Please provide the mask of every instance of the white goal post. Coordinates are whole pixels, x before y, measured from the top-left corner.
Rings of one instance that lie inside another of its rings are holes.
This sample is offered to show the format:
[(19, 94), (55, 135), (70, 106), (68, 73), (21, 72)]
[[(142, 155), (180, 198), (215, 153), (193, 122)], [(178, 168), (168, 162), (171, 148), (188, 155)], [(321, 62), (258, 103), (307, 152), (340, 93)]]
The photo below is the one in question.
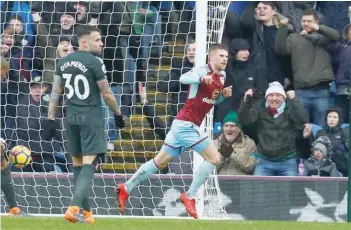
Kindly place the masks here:
[[(207, 54), (210, 45), (214, 43), (221, 43), (225, 20), (230, 1), (196, 1), (196, 18), (207, 18), (207, 20), (196, 20), (196, 53), (195, 66), (202, 66), (206, 64)], [(200, 219), (211, 218), (228, 218), (227, 214), (222, 203), (221, 195), (218, 180), (216, 173), (214, 169), (213, 175), (208, 178), (203, 186), (200, 187), (196, 204), (198, 213)], [(207, 133), (211, 140), (213, 137), (213, 117), (214, 109), (212, 109), (206, 116), (200, 128)], [(194, 151), (194, 175), (200, 163), (204, 160), (199, 154)]]

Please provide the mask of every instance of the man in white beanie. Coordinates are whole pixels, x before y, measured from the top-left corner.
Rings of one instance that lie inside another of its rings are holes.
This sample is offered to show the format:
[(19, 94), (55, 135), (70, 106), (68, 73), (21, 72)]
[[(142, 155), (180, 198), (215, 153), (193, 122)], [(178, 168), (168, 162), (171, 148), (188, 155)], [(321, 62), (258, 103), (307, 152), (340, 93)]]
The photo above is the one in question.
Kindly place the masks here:
[(308, 115), (303, 106), (296, 97), (294, 91), (288, 91), (286, 94), (283, 87), (278, 81), (270, 83), (265, 95), (265, 99), (255, 103), (252, 101), (253, 90), (249, 89), (244, 95), (244, 99), (238, 111), (238, 119), (241, 124), (246, 125), (256, 124), (257, 128), (258, 143), (256, 156), (257, 160), (256, 166), (254, 174), (261, 176), (297, 176), (297, 170), (295, 138), (304, 136), (305, 125), (309, 120)]

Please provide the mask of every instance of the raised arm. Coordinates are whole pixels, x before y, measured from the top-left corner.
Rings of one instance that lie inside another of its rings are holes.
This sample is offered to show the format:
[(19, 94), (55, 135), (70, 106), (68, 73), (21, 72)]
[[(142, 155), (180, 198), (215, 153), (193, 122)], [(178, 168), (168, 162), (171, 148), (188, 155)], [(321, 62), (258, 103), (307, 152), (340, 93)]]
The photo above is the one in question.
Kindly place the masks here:
[(180, 76), (180, 77), (179, 81), (183, 84), (199, 84), (200, 82), (200, 78), (207, 75), (206, 68), (204, 67), (200, 67), (202, 68), (196, 68)]
[(305, 110), (303, 105), (296, 96), (294, 90), (293, 92), (292, 90), (287, 92), (287, 97), (291, 108), (290, 112), (292, 113), (291, 116), (290, 116), (293, 122), (296, 129), (301, 131), (301, 133), (303, 129), (305, 124), (309, 123), (309, 116), (307, 112)]
[(259, 103), (257, 103), (253, 104), (253, 100), (252, 95), (253, 97), (253, 93), (252, 89), (250, 89), (245, 93), (244, 98), (239, 108), (238, 113), (238, 122), (244, 125), (248, 125), (256, 123), (259, 119)]
[(291, 51), (289, 43), (290, 42), (288, 38), (289, 32), (288, 27), (285, 25), (278, 29), (278, 30), (275, 42), (275, 50), (276, 54), (281, 55), (287, 55), (291, 54)]
[(341, 36), (339, 32), (336, 30), (330, 27), (324, 25), (320, 25), (319, 28), (318, 32), (324, 35), (328, 38), (335, 41), (340, 40)]
[(54, 74), (54, 81), (52, 90), (50, 98), (48, 115), (48, 119), (51, 120), (55, 120), (56, 108), (57, 110), (58, 103), (63, 90), (62, 85), (62, 77), (59, 75)]

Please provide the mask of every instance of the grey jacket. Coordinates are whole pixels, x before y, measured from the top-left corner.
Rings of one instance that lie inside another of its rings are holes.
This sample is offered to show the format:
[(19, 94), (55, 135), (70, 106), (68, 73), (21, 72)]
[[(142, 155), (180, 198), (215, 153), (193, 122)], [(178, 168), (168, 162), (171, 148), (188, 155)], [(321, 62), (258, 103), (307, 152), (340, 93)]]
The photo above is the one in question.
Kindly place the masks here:
[(330, 161), (328, 158), (320, 161), (312, 157), (311, 156), (304, 164), (305, 168), (304, 172), (304, 176), (311, 176), (330, 177), (340, 177), (340, 173), (337, 171), (335, 163)]
[[(330, 57), (327, 51), (322, 47), (315, 44), (308, 39), (298, 34), (288, 34), (288, 29), (286, 26), (279, 28), (275, 44), (275, 50), (278, 55), (291, 55), (293, 74), (293, 81), (295, 89), (302, 89), (316, 86), (321, 83), (330, 83), (334, 78)], [(340, 36), (339, 32), (333, 29), (323, 25), (320, 25), (319, 33), (320, 33), (332, 40), (339, 40)]]

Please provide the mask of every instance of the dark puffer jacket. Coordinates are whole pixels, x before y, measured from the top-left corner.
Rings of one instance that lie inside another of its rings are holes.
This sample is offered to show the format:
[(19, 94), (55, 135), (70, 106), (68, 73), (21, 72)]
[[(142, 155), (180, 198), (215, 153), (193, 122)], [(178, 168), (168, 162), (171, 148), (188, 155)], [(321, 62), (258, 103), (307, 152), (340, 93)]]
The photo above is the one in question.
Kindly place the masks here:
[[(341, 128), (341, 124), (339, 121), (339, 124), (335, 127), (330, 127), (326, 124), (324, 128), (324, 129), (318, 131), (315, 138), (317, 139), (318, 137), (325, 136), (329, 138), (331, 142), (331, 151), (329, 154), (330, 159), (336, 164), (337, 170), (343, 174), (344, 176), (348, 175), (348, 159), (349, 161), (348, 152), (348, 143), (347, 143), (349, 136), (348, 129), (343, 129)], [(328, 110), (327, 115), (331, 112), (335, 112), (339, 114), (339, 119), (341, 115), (341, 114), (340, 110), (336, 108), (332, 108)]]
[(305, 168), (304, 175), (307, 176), (312, 176), (331, 177), (340, 177), (340, 175), (336, 168), (336, 164), (327, 158), (322, 160), (318, 160), (313, 157), (310, 157), (304, 164)]
[(259, 153), (269, 158), (283, 158), (296, 151), (295, 142), (296, 136), (302, 136), (303, 125), (309, 122), (309, 118), (303, 106), (298, 99), (294, 98), (293, 100), (286, 100), (286, 106), (283, 113), (279, 116), (275, 118), (270, 114), (265, 106), (265, 100), (263, 100), (258, 103), (253, 103), (251, 97), (245, 102), (243, 101), (239, 109), (238, 116), (239, 123), (244, 125), (257, 124), (258, 146), (258, 153)]

